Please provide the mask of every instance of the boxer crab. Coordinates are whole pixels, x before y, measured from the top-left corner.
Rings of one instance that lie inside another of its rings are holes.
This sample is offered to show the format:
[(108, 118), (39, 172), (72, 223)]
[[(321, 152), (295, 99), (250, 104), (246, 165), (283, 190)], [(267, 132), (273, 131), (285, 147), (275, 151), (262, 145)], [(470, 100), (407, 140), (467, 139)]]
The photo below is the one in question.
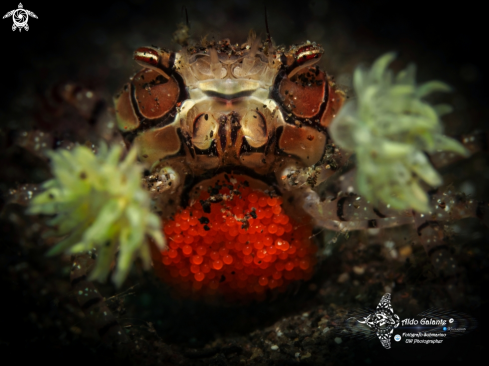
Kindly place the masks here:
[[(485, 204), (448, 191), (429, 190), (441, 185), (441, 178), (431, 164), (439, 167), (457, 159), (456, 154), (465, 155), (473, 148), (469, 137), (465, 146), (443, 135), (439, 117), (450, 110), (447, 106), (432, 106), (420, 99), (434, 91), (448, 91), (446, 84), (434, 81), (416, 87), (412, 65), (395, 76), (387, 69), (394, 56), (390, 53), (378, 59), (370, 69), (357, 69), (354, 76), (355, 100), (345, 103), (346, 95), (336, 85), (333, 79), (316, 65), (324, 52), (319, 45), (309, 42), (297, 46), (275, 48), (269, 40), (264, 42), (252, 36), (243, 45), (233, 44), (228, 40), (189, 46), (176, 53), (155, 47), (142, 47), (135, 51), (134, 58), (143, 67), (114, 99), (117, 123), (127, 145), (138, 146), (138, 158), (148, 169), (142, 181), (153, 199), (153, 210), (163, 221), (175, 223), (165, 233), (181, 257), (189, 258), (174, 238), (182, 233), (177, 216), (191, 221), (191, 210), (199, 205), (197, 218), (204, 230), (218, 232), (217, 226), (209, 227), (202, 214), (211, 213), (211, 205), (223, 213), (222, 220), (235, 220), (245, 233), (256, 218), (255, 199), (248, 198), (250, 207), (230, 207), (243, 198), (243, 189), (248, 197), (259, 191), (281, 209), (266, 219), (285, 214), (295, 217), (292, 231), (311, 222), (316, 226), (340, 232), (386, 228), (404, 225), (414, 225), (420, 240), (431, 258), (436, 269), (449, 279), (456, 272), (452, 257), (443, 241), (444, 235), (441, 222), (468, 217), (483, 218)], [(98, 269), (91, 278), (105, 279), (120, 241), (114, 239), (108, 250), (103, 247), (99, 238), (62, 232), (70, 237), (54, 249), (75, 252), (99, 248)], [(143, 234), (153, 236), (162, 251), (166, 247), (159, 233), (155, 233), (154, 217), (140, 224), (137, 239), (128, 249), (122, 247), (118, 265), (122, 269), (114, 279), (118, 285), (122, 283), (135, 256), (139, 255), (148, 266), (151, 259)], [(52, 204), (57, 198), (51, 187), (60, 188), (55, 178), (33, 202), (31, 213), (60, 213), (60, 207)], [(74, 265), (72, 275), (73, 285), (89, 289), (95, 300), (101, 298), (87, 283), (85, 275), (92, 260), (82, 255)], [(270, 279), (262, 284), (260, 275), (255, 275), (257, 292), (276, 287)], [(73, 176), (86, 179), (73, 154)], [(304, 264), (297, 261), (294, 265), (310, 274), (311, 262)], [(189, 259), (189, 264), (199, 267), (192, 272), (197, 278), (204, 270)], [(258, 256), (259, 245), (243, 256)], [(266, 223), (250, 234), (267, 232)], [(136, 153), (134, 149), (124, 166), (131, 165)], [(88, 107), (74, 97), (76, 107), (82, 109)], [(189, 273), (178, 272), (175, 276), (188, 277)], [(129, 226), (139, 221), (128, 218)], [(100, 174), (106, 174), (101, 160)], [(109, 160), (115, 165), (116, 153)], [(100, 216), (99, 224), (109, 219)], [(294, 253), (281, 249), (292, 258)], [(431, 154), (431, 163), (425, 154)]]

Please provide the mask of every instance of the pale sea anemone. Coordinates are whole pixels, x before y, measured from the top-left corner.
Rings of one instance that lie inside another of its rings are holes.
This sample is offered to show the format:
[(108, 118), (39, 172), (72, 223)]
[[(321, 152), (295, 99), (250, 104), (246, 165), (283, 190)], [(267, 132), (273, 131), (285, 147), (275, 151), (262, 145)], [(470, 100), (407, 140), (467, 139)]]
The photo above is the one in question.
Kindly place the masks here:
[(97, 249), (98, 255), (95, 267), (90, 275), (90, 279), (105, 281), (109, 273), (113, 261), (119, 248), (116, 266), (112, 279), (118, 287), (122, 284), (136, 258), (141, 258), (144, 268), (150, 268), (151, 258), (148, 237), (152, 237), (159, 248), (164, 250), (165, 244), (161, 229), (161, 220), (150, 209), (151, 200), (149, 195), (141, 186), (142, 167), (136, 162), (137, 150), (133, 147), (124, 160), (120, 161), (122, 149), (119, 145), (109, 149), (103, 144), (96, 155), (86, 146), (77, 146), (72, 151), (64, 150), (49, 153), (52, 163), (53, 178), (43, 184), (44, 192), (33, 198), (28, 213), (37, 214), (56, 215), (47, 223), (54, 228), (45, 236), (63, 236), (62, 240), (48, 251), (48, 256), (62, 253), (77, 253)]
[(340, 147), (355, 153), (357, 161), (357, 171), (356, 182), (359, 193), (375, 204), (381, 202), (389, 205), (395, 209), (413, 209), (423, 212), (428, 212), (428, 197), (420, 181), (424, 181), (431, 187), (439, 186), (442, 182), (442, 178), (430, 163), (425, 154), (440, 151), (450, 151), (468, 156), (468, 151), (457, 141), (444, 135), (440, 117), (451, 111), (451, 107), (444, 104), (433, 106), (421, 99), (435, 91), (450, 91), (450, 87), (439, 81), (433, 81), (417, 86), (415, 80), (415, 66), (412, 64), (394, 76), (392, 71), (387, 68), (395, 57), (395, 53), (387, 53), (376, 60), (370, 69), (357, 67), (354, 74), (354, 88), (357, 98), (345, 104), (330, 127), (331, 136)]

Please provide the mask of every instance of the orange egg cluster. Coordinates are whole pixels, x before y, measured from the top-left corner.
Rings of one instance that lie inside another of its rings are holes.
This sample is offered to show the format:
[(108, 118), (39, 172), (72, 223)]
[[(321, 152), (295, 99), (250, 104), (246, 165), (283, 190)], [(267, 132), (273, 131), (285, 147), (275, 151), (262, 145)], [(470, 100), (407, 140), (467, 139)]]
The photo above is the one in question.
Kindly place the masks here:
[(248, 187), (247, 181), (240, 177), (228, 179), (229, 181), (218, 183), (202, 192), (198, 200), (166, 222), (163, 228), (169, 247), (161, 253), (164, 271), (162, 275), (166, 281), (175, 285), (181, 292), (220, 293), (232, 298), (243, 298), (253, 294), (255, 298), (263, 298), (267, 289), (284, 290), (292, 281), (309, 279), (312, 274), (317, 248), (310, 240), (312, 228), (309, 224), (297, 225), (283, 210), (281, 197), (274, 196)]

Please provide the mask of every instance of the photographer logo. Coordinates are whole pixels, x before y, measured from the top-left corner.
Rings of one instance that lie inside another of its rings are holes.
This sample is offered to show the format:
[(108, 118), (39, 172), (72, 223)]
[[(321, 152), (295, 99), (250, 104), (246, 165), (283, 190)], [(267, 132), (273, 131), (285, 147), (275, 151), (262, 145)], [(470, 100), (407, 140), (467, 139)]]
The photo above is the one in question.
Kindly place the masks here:
[(27, 32), (29, 29), (28, 22), (29, 16), (37, 19), (39, 17), (32, 12), (28, 10), (24, 9), (22, 3), (19, 3), (18, 8), (11, 11), (4, 15), (3, 19), (10, 17), (13, 19), (13, 24), (12, 29), (14, 32), (17, 28), (20, 32), (24, 28)]

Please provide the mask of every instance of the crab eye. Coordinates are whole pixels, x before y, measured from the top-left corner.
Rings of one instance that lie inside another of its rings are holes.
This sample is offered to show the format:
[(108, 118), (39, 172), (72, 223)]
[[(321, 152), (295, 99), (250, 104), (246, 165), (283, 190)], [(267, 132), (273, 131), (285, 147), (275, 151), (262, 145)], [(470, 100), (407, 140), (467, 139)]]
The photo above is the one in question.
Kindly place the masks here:
[(153, 49), (147, 47), (144, 47), (137, 49), (134, 54), (134, 58), (137, 62), (143, 66), (157, 66), (159, 61), (159, 55), (157, 51)]
[(304, 64), (307, 61), (315, 59), (319, 59), (322, 55), (323, 54), (323, 50), (319, 47), (311, 44), (312, 45), (306, 45), (301, 47), (296, 51), (295, 56), (297, 63), (300, 65)]
[(162, 74), (168, 78), (168, 75), (171, 74), (171, 69), (174, 63), (174, 54), (165, 51), (154, 47), (139, 47), (134, 53), (134, 60), (139, 64), (144, 67), (151, 69)]

